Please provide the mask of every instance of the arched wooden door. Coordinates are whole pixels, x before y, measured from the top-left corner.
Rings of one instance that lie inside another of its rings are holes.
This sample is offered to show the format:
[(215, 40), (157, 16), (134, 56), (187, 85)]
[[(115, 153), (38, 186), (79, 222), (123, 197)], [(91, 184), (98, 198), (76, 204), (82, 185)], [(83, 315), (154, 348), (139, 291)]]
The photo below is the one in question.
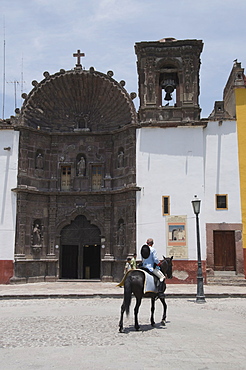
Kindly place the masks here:
[(71, 224), (64, 227), (61, 232), (60, 270), (60, 279), (99, 279), (101, 274), (100, 272), (101, 260), (101, 246), (100, 229), (96, 226), (91, 224), (85, 217), (80, 215), (76, 217), (74, 221), (71, 222)]

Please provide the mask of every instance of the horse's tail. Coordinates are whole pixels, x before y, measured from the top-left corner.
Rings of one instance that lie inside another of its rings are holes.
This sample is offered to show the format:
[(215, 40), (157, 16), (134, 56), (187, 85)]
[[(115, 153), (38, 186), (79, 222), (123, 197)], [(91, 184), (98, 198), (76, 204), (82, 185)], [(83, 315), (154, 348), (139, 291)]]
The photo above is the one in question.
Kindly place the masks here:
[(124, 301), (126, 314), (128, 317), (130, 308), (132, 296), (131, 277), (130, 274), (129, 274), (126, 279), (124, 285)]

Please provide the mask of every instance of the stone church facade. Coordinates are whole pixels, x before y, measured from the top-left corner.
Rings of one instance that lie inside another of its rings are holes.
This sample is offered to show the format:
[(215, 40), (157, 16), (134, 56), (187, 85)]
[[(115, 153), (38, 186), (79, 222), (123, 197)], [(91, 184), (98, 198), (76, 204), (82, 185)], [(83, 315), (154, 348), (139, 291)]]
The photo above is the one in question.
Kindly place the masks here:
[(122, 262), (128, 254), (133, 254), (135, 250), (136, 226), (135, 212), (136, 206), (136, 176), (135, 133), (137, 122), (137, 115), (131, 98), (124, 88), (124, 81), (118, 82), (114, 80), (111, 71), (105, 74), (96, 71), (92, 68), (88, 71), (83, 70), (81, 63), (77, 63), (76, 67), (69, 71), (62, 70), (54, 75), (44, 72), (44, 78), (40, 83), (33, 81), (34, 89), (28, 94), (23, 96), (25, 100), (19, 116), (16, 128), (20, 133), (18, 184), (14, 190), (17, 194), (17, 219), (15, 257), (15, 274), (11, 281), (57, 280), (57, 278), (94, 279), (110, 280), (122, 276)]

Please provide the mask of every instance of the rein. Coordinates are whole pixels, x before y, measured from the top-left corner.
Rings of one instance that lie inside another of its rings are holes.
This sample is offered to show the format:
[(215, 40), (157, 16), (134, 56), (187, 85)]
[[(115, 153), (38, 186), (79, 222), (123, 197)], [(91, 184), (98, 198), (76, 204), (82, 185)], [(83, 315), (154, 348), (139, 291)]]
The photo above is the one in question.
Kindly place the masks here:
[(164, 260), (161, 262), (160, 267), (160, 268), (162, 272), (165, 276), (167, 278), (172, 278), (172, 261), (173, 257), (172, 256), (169, 260), (169, 258), (165, 258), (164, 256)]
[(165, 276), (166, 278), (167, 276), (168, 262), (164, 259), (160, 266), (160, 268), (162, 272)]

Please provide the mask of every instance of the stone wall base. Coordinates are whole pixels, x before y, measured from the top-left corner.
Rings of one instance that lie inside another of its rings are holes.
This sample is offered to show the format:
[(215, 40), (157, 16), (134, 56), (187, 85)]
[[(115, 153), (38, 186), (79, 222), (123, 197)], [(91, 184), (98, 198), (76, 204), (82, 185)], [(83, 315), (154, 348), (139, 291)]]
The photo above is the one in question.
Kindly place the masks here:
[[(196, 284), (197, 282), (197, 265), (198, 265), (197, 261), (193, 260), (173, 260), (173, 278), (171, 279), (167, 279), (168, 284)], [(206, 272), (206, 261), (202, 261), (203, 281), (205, 285), (207, 281)]]
[(246, 279), (246, 248), (243, 248), (244, 263), (244, 273)]
[(111, 276), (104, 276), (106, 275), (102, 276), (102, 282), (113, 282), (113, 277)]
[[(51, 275), (23, 276), (13, 276), (13, 261), (0, 261), (0, 272), (1, 270), (0, 279), (0, 283), (5, 284), (9, 283), (14, 284), (28, 283), (45, 282), (54, 282), (58, 280), (58, 276), (50, 274)], [(197, 280), (197, 261), (193, 260), (173, 260), (173, 279), (167, 279), (168, 284), (196, 284)], [(102, 279), (101, 277), (102, 282), (109, 282), (116, 281), (118, 282), (122, 279), (124, 266), (125, 261), (116, 261), (106, 264), (106, 272), (110, 273), (103, 274)], [(203, 273), (204, 283), (205, 285), (207, 282), (206, 269), (206, 261), (202, 261), (202, 269)], [(27, 272), (28, 261), (23, 262), (21, 264), (21, 272)], [(48, 268), (44, 269), (45, 272), (50, 271), (54, 272), (56, 269), (55, 265), (55, 261), (53, 261), (53, 266)], [(244, 257), (245, 273), (246, 271), (246, 249), (244, 249)], [(5, 274), (3, 267), (6, 266), (9, 268), (5, 268)], [(113, 272), (111, 276), (111, 268)], [(5, 264), (2, 262), (8, 262)]]
[(10, 280), (14, 273), (14, 264), (12, 260), (0, 260), (0, 284), (7, 284), (11, 281)]

